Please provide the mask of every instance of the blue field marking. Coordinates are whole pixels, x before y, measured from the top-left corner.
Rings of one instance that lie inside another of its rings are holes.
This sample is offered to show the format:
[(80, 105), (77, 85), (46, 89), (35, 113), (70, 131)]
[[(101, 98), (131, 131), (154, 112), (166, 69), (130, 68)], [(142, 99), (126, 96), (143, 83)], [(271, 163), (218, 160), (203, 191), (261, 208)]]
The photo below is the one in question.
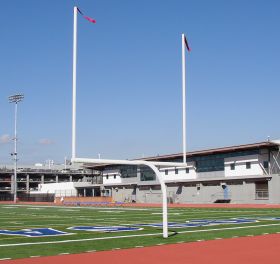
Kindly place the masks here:
[(98, 205), (102, 206), (115, 205), (122, 205), (125, 203), (121, 202), (82, 202), (72, 201), (68, 201), (63, 203), (65, 205), (83, 206), (94, 206)]
[(144, 228), (134, 227), (114, 226), (73, 226), (75, 227), (71, 227), (67, 228), (69, 229), (77, 231), (83, 231), (100, 232), (117, 232), (134, 231), (138, 231), (143, 229)]
[(212, 220), (214, 219), (209, 220), (205, 219), (201, 220), (197, 220), (187, 221), (187, 223), (201, 223), (203, 225), (211, 225), (228, 224), (236, 224), (251, 223), (259, 221), (257, 219), (241, 218), (234, 218), (232, 219), (226, 219), (222, 220), (218, 219)]
[[(194, 220), (188, 221), (185, 223), (168, 222), (168, 227), (173, 228), (181, 228), (194, 227), (209, 226), (227, 224), (238, 224), (251, 223), (258, 222), (258, 220), (256, 219), (236, 218), (237, 219), (211, 220), (204, 219), (200, 220)], [(152, 227), (162, 227), (162, 223), (153, 223), (149, 224), (135, 224), (135, 226)]]
[(12, 235), (16, 236), (35, 237), (41, 237), (52, 236), (56, 236), (69, 235), (73, 233), (70, 233), (59, 231), (55, 229), (49, 228), (32, 228), (30, 229), (23, 229), (14, 231), (6, 230), (0, 230), (0, 235)]

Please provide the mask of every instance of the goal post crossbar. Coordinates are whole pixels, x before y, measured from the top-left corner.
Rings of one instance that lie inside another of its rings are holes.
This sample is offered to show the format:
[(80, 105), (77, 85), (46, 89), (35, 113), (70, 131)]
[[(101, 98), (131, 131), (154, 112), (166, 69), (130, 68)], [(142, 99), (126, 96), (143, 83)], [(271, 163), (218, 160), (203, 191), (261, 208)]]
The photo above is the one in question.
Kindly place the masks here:
[(82, 158), (73, 158), (70, 160), (74, 163), (82, 163), (106, 165), (106, 164), (109, 165), (113, 164), (114, 165), (143, 165), (143, 163), (147, 164), (152, 164), (156, 166), (163, 167), (180, 167), (185, 168), (183, 167), (188, 167), (190, 166), (186, 164), (188, 163), (176, 162), (162, 162), (156, 161), (136, 160), (124, 160), (106, 159), (102, 159)]

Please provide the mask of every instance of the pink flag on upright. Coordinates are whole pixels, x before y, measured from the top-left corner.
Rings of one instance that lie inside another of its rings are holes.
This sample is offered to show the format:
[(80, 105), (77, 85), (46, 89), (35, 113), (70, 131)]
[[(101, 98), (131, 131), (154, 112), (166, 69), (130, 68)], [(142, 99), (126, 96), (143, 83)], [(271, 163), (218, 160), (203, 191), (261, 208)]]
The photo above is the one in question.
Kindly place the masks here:
[(186, 38), (187, 37), (184, 37), (185, 45), (188, 51), (189, 51), (190, 53), (191, 49), (188, 44), (188, 42)]
[(78, 12), (87, 20), (92, 23), (96, 23), (96, 20), (84, 15), (78, 7), (77, 8)]

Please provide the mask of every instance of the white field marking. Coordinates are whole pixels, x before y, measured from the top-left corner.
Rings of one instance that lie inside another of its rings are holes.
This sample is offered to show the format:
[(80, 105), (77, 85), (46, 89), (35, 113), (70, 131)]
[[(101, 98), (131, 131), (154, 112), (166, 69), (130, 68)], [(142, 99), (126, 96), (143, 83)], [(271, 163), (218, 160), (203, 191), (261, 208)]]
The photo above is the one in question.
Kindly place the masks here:
[(143, 248), (145, 246), (135, 246), (135, 248)]
[[(243, 214), (235, 213), (230, 213), (234, 215), (232, 216), (231, 216), (227, 213), (223, 214), (216, 215), (218, 214), (213, 214), (213, 217), (217, 218), (218, 217), (220, 218), (226, 216), (224, 217), (246, 217), (250, 218), (255, 217), (259, 217), (264, 216), (262, 217), (267, 217), (268, 214), (270, 217), (279, 217), (280, 211), (279, 212), (276, 216), (275, 215), (275, 213), (271, 216), (272, 215), (265, 212), (257, 212), (253, 214), (249, 213), (243, 212)], [(191, 216), (190, 219), (193, 219), (194, 217), (198, 218), (202, 218), (203, 217), (199, 214), (200, 215)], [(190, 214), (184, 214), (182, 213), (183, 216), (187, 216)], [(209, 215), (209, 213), (206, 214)]]
[[(219, 218), (216, 216), (204, 218), (194, 217), (188, 217), (186, 221), (186, 222), (192, 220), (200, 220), (204, 219), (208, 220), (211, 219), (218, 220), (231, 219), (246, 218), (250, 219), (255, 218), (257, 218), (257, 220), (266, 221), (278, 221), (280, 220), (275, 220), (261, 219), (258, 217), (262, 217), (262, 214), (258, 214), (260, 215), (237, 215), (230, 217), (232, 218), (226, 218), (229, 216), (222, 217), (224, 216), (219, 216)], [(177, 218), (175, 219), (180, 219), (185, 217), (186, 219), (186, 216), (180, 216)], [(280, 216), (271, 216), (274, 217), (280, 217)]]
[[(83, 225), (92, 224), (92, 221), (87, 221), (89, 222), (85, 222), (81, 223), (82, 222), (67, 224), (49, 224), (35, 225), (29, 225), (11, 226), (1, 226), (1, 229), (21, 229), (26, 229), (41, 228), (39, 227), (46, 228), (51, 228), (62, 227), (60, 226), (67, 228), (65, 227), (74, 226), (81, 226), (83, 223)], [(102, 225), (107, 224), (112, 226), (113, 225), (123, 225), (119, 222), (114, 222), (116, 223), (109, 222), (111, 223), (105, 222), (101, 223), (98, 223), (99, 225), (104, 224)], [(97, 226), (97, 223), (96, 224)]]
[[(213, 213), (212, 215), (217, 217), (221, 217), (221, 215), (235, 215), (240, 216), (240, 215), (244, 216), (249, 217), (253, 214), (254, 215), (262, 215), (266, 216), (269, 214), (275, 215), (275, 212), (264, 212), (260, 211), (248, 212), (239, 212), (237, 211), (233, 212), (229, 212), (221, 211), (223, 212)], [(187, 216), (192, 215), (187, 212), (188, 211), (183, 211), (179, 212), (177, 211), (169, 210), (169, 213), (172, 214), (178, 214)], [(196, 218), (197, 217), (201, 218), (203, 214), (208, 216), (210, 212), (197, 213), (193, 212), (193, 215), (194, 213)], [(156, 216), (156, 214), (160, 215), (162, 213), (160, 212), (155, 212), (151, 211), (146, 213), (155, 214)], [(138, 213), (134, 213), (133, 216), (142, 216), (147, 212), (145, 212), (140, 214)], [(280, 212), (279, 210), (278, 214), (278, 216)], [(190, 216), (193, 217), (195, 217), (194, 216)]]
[(240, 236), (232, 236), (232, 238), (238, 238)]
[(120, 250), (122, 248), (114, 248), (111, 250)]
[[(110, 218), (106, 217), (106, 220), (121, 220), (119, 218), (115, 218), (114, 216), (114, 218)], [(94, 219), (95, 218), (90, 218), (91, 220), (100, 221), (104, 220), (104, 218)]]
[[(94, 219), (94, 217), (90, 218), (84, 219), (79, 218), (82, 220), (87, 220), (91, 221), (96, 220), (103, 220), (103, 218), (101, 219)], [(55, 216), (57, 217), (49, 217), (50, 218), (55, 218), (53, 219), (52, 220), (52, 221), (57, 219), (58, 218), (62, 218), (59, 216)], [(131, 216), (131, 218), (138, 219), (142, 219), (143, 217), (144, 216), (140, 217), (135, 217)], [(112, 218), (106, 218), (106, 220), (115, 219), (120, 220), (122, 219)], [(79, 217), (84, 217), (82, 216), (78, 216), (74, 217), (70, 217), (71, 218), (75, 218), (75, 219)], [(217, 219), (217, 217), (208, 217), (208, 219), (213, 218)], [(49, 221), (46, 219), (47, 217), (44, 217), (44, 221)], [(153, 219), (149, 219), (149, 222), (153, 221), (151, 220)], [(131, 223), (135, 223), (136, 222), (130, 221)], [(30, 220), (35, 220), (32, 218), (30, 218)], [(250, 217), (252, 217), (252, 215), (248, 216)], [(181, 216), (179, 218), (183, 217), (185, 216)], [(62, 221), (62, 219), (58, 219), (61, 221)], [(198, 219), (196, 218), (198, 217), (194, 218), (194, 219)], [(38, 226), (42, 226), (44, 225), (40, 225)], [(31, 216), (29, 215), (28, 215), (29, 217)], [(243, 216), (246, 217), (247, 217), (247, 216)], [(64, 217), (67, 218), (68, 218), (68, 217)], [(263, 215), (262, 213), (261, 215)], [(240, 215), (239, 217), (241, 217)], [(108, 223), (110, 223), (109, 221)]]
[[(210, 212), (212, 214), (215, 215), (225, 214), (223, 215), (232, 214), (239, 214), (237, 213), (246, 214), (248, 216), (252, 214), (253, 213), (262, 214), (266, 215), (270, 213), (274, 214), (277, 212), (271, 211), (237, 211), (207, 211), (207, 210), (199, 212), (190, 212), (186, 210), (184, 211), (179, 211), (180, 212), (178, 213), (189, 215), (194, 214), (199, 216), (200, 218), (200, 215), (209, 215)], [(168, 210), (173, 212), (175, 213), (178, 212), (178, 211), (172, 210)], [(280, 213), (280, 209), (279, 211), (276, 213)], [(160, 212), (159, 213), (160, 215)]]
[[(231, 212), (231, 210), (226, 211), (203, 209), (184, 208), (178, 209), (173, 208), (170, 210), (174, 211), (176, 211), (174, 210), (186, 212), (186, 214), (192, 214), (190, 213), (199, 214), (208, 214), (210, 213), (208, 212), (221, 214), (225, 213), (235, 214), (238, 212), (246, 213), (246, 211), (244, 210), (234, 211), (234, 208)], [(104, 210), (116, 210), (135, 211), (158, 211), (162, 209), (160, 208), (128, 208), (120, 207), (114, 208), (110, 207), (106, 208), (107, 207), (101, 209)], [(100, 207), (78, 207), (78, 208), (74, 206), (67, 206), (67, 208), (75, 209), (78, 210), (82, 209), (87, 210), (100, 210)], [(35, 207), (50, 208), (54, 208), (58, 209), (59, 208), (64, 208), (65, 210), (65, 206), (37, 206)], [(8, 206), (15, 207), (31, 207), (33, 206), (27, 205), (10, 205)], [(270, 210), (265, 212), (266, 214), (269, 212), (279, 212), (276, 210)], [(259, 211), (251, 211), (247, 214), (254, 212), (259, 213)]]
[(163, 243), (158, 243), (160, 244), (156, 244), (157, 246), (166, 245)]
[[(91, 222), (96, 219), (88, 218), (78, 218), (77, 221), (85, 221), (86, 222), (91, 221)], [(99, 220), (101, 220), (100, 218)], [(103, 219), (104, 221), (104, 218)], [(106, 220), (107, 220), (107, 219), (106, 218)], [(97, 221), (98, 221), (98, 220), (97, 219)]]
[(280, 234), (280, 232), (275, 232), (278, 234)]
[[(90, 221), (90, 222), (100, 220), (101, 222), (102, 220), (102, 225), (106, 224), (111, 225), (117, 225), (130, 226), (135, 224), (135, 221), (128, 221), (128, 220), (125, 222), (132, 222), (130, 223), (123, 223), (123, 220), (117, 218), (106, 218), (106, 220), (114, 219), (115, 220), (116, 219), (116, 221), (104, 221), (104, 218), (96, 219), (90, 219), (92, 218), (87, 219), (83, 219), (79, 218), (73, 223), (67, 224), (69, 223), (57, 223), (51, 224), (53, 223), (40, 224), (34, 225), (36, 224), (29, 225), (25, 223), (26, 224), (20, 225), (5, 225), (0, 227), (4, 229), (17, 228), (29, 228), (44, 227), (47, 225), (50, 227), (62, 226), (66, 226), (73, 225), (71, 226), (80, 225), (82, 224), (80, 222), (76, 224), (74, 223), (77, 221), (83, 221), (84, 225), (85, 224)], [(149, 219), (149, 220), (143, 222), (143, 223), (147, 223), (149, 224), (152, 220), (153, 219)], [(52, 219), (48, 221), (55, 221), (55, 219)], [(211, 218), (209, 217), (207, 220), (208, 220)], [(34, 220), (33, 218), (29, 220)], [(97, 224), (101, 224), (101, 223), (95, 223)], [(219, 220), (221, 219), (216, 219)]]
[[(143, 214), (135, 214), (130, 217), (132, 219), (141, 219), (143, 218)], [(257, 218), (257, 216), (255, 213), (253, 216), (251, 215), (235, 215), (237, 214), (234, 212), (230, 212), (231, 214), (235, 214), (234, 216), (237, 217), (250, 217), (256, 216)], [(70, 217), (52, 216), (45, 216), (42, 218), (46, 219), (51, 218), (57, 219), (60, 218), (69, 218)], [(197, 215), (194, 217), (188, 217), (188, 219), (196, 219), (201, 218)], [(267, 216), (267, 213), (260, 213), (257, 215), (261, 216)], [(70, 216), (71, 219), (72, 218), (81, 217), (85, 217), (83, 216)], [(212, 217), (206, 217), (209, 219), (214, 219), (218, 217), (216, 216)], [(180, 218), (186, 218), (186, 215), (181, 215)], [(98, 220), (93, 218), (95, 217), (92, 217), (92, 220)], [(223, 215), (219, 215), (219, 218), (223, 217), (221, 216)], [(126, 218), (128, 216), (122, 216)], [(220, 214), (222, 213), (224, 212), (220, 212)], [(140, 217), (136, 216), (139, 215)], [(229, 216), (224, 215), (227, 217)], [(30, 215), (27, 216), (30, 217)], [(157, 213), (160, 214), (162, 213)], [(122, 217), (121, 215), (120, 218)], [(40, 217), (42, 217), (41, 215)], [(1, 220), (1, 216), (0, 218)], [(5, 218), (7, 218), (6, 216)], [(10, 219), (9, 217), (8, 219)], [(187, 215), (187, 212), (186, 213)]]
[(223, 238), (215, 238), (215, 240), (221, 240)]
[(255, 235), (247, 235), (247, 237), (253, 237)]
[[(162, 210), (159, 205), (159, 208), (134, 208), (116, 207), (117, 208), (111, 207), (103, 207), (102, 206), (102, 210), (117, 210), (134, 211), (145, 211), (158, 210)], [(99, 207), (83, 207), (67, 206), (67, 208), (75, 209), (82, 210), (80, 209), (91, 210), (100, 210), (101, 208)], [(37, 206), (35, 207), (50, 208), (55, 208), (59, 209), (60, 208), (64, 208), (64, 210), (66, 206), (49, 206), (43, 205), (41, 206)], [(31, 205), (11, 205), (9, 206), (18, 207), (25, 207), (29, 208), (34, 206)]]
[[(238, 218), (248, 218), (267, 217), (267, 214), (263, 214), (245, 215), (236, 215), (236, 214), (231, 217)], [(182, 215), (182, 214), (175, 219), (181, 219), (186, 220), (186, 218), (189, 220), (197, 220), (197, 219), (201, 220), (202, 218), (198, 216), (193, 217), (189, 217), (186, 215)], [(230, 216), (226, 215), (221, 215), (219, 216), (213, 216), (209, 217), (208, 215), (207, 219), (215, 219), (219, 220), (222, 218), (227, 218)], [(140, 219), (144, 219), (142, 218), (146, 215), (142, 215), (144, 214), (137, 216), (134, 213), (134, 215), (129, 216), (129, 218), (135, 220)], [(120, 220), (124, 219), (127, 220), (127, 216), (125, 215), (120, 215), (118, 219)], [(68, 217), (64, 217), (67, 218), (71, 218), (86, 217), (84, 216), (72, 216)], [(96, 219), (93, 217), (90, 218), (93, 220), (100, 220), (104, 219), (104, 218), (100, 219)], [(157, 219), (150, 216), (149, 217), (150, 221), (152, 221), (152, 219)], [(276, 217), (278, 216), (270, 216), (272, 217)], [(159, 216), (161, 214), (160, 212)], [(106, 218), (106, 219), (110, 219), (108, 218)], [(261, 218), (260, 220), (262, 220)]]
[[(182, 213), (178, 213), (174, 212), (176, 213), (170, 212), (169, 211), (168, 215), (182, 215)], [(153, 215), (162, 215), (162, 213), (150, 213)]]
[(46, 208), (40, 208), (34, 207), (32, 208), (25, 208), (28, 210), (42, 210)]
[[(41, 219), (46, 220), (51, 219), (55, 220), (63, 218), (68, 219), (72, 217), (63, 216), (59, 217), (60, 216), (44, 216), (40, 215), (42, 216), (34, 215), (29, 215), (27, 216), (21, 216), (13, 217), (13, 219), (26, 220), (34, 220), (34, 217), (36, 217), (36, 219)], [(11, 219), (11, 215), (10, 217), (0, 217), (0, 220), (4, 220), (7, 219), (7, 220)]]
[(90, 250), (88, 251), (84, 251), (88, 253), (96, 252), (96, 250)]
[[(22, 225), (9, 225), (1, 226), (1, 229), (21, 228), (27, 229), (26, 228), (30, 229), (40, 227), (46, 227), (46, 225), (49, 227), (67, 226), (65, 227), (73, 226), (80, 226), (81, 224), (81, 222), (77, 222), (78, 223), (56, 223), (50, 224), (52, 223), (41, 224), (33, 225), (35, 224), (30, 225), (26, 224)], [(130, 226), (134, 224), (122, 224), (122, 222), (120, 221), (102, 221), (104, 222), (99, 222), (95, 224), (100, 224), (105, 225), (103, 224), (114, 225), (126, 225)], [(83, 223), (92, 223), (92, 219), (90, 219), (86, 221), (83, 221)]]
[[(73, 222), (84, 220), (82, 221), (86, 222), (84, 221), (95, 221), (99, 220), (102, 221), (102, 224), (106, 223), (110, 225), (114, 224), (125, 225), (131, 225), (135, 224), (135, 221), (128, 221), (126, 222), (130, 222), (130, 224), (124, 224), (122, 223), (122, 219), (114, 218), (106, 218), (106, 220), (110, 220), (110, 219), (114, 220), (116, 219), (118, 221), (108, 221), (104, 222), (104, 218), (96, 219), (92, 218), (84, 219), (78, 218), (80, 219), (74, 219), (77, 220)], [(30, 227), (37, 227), (46, 226), (46, 224), (49, 226), (65, 226), (69, 225), (65, 223), (58, 224), (56, 220), (57, 219), (48, 219), (50, 220), (45, 219), (41, 221), (45, 221), (49, 222), (45, 224), (33, 225)], [(6, 225), (1, 228), (8, 228), (6, 229), (13, 228), (26, 228), (26, 224), (24, 221), (22, 225)], [(48, 223), (51, 221), (56, 221), (56, 223), (54, 224)], [(152, 220), (153, 219), (149, 219), (147, 223), (150, 223)], [(35, 220), (32, 218), (30, 218), (30, 220)], [(212, 219), (210, 216), (208, 219)], [(72, 223), (72, 225), (75, 225), (75, 223)], [(146, 223), (146, 221), (142, 222), (145, 223)], [(28, 219), (25, 220), (28, 221)], [(62, 221), (62, 219), (59, 220)], [(219, 220), (221, 219), (216, 219)]]
[(9, 260), (11, 260), (11, 258), (1, 258), (0, 261)]
[[(104, 218), (93, 218), (95, 217), (87, 218), (83, 218), (82, 216), (79, 216), (75, 217), (63, 217), (68, 219), (70, 218), (76, 221), (82, 220), (95, 221), (99, 221), (99, 220), (103, 222)], [(143, 219), (143, 215), (142, 217), (135, 217), (131, 216), (130, 218), (134, 220), (130, 220), (119, 218), (106, 218), (106, 220), (115, 220), (119, 221), (120, 223), (124, 220), (126, 220), (126, 223), (130, 222), (131, 223), (136, 223), (134, 222), (138, 219)], [(39, 218), (43, 221), (55, 221), (60, 220), (58, 221), (63, 221), (63, 219), (51, 219), (43, 218), (45, 219)], [(154, 221), (152, 220), (154, 219), (150, 218), (146, 221), (142, 223), (149, 223)], [(220, 220), (220, 218), (214, 217), (208, 217), (207, 220), (211, 219)], [(181, 216), (175, 220), (180, 221), (181, 218), (185, 218), (183, 219), (185, 222), (186, 218)], [(193, 220), (197, 220), (198, 219), (197, 217), (192, 219), (190, 218), (189, 217), (187, 221)], [(31, 220), (35, 220), (32, 218), (28, 219), (25, 219), (25, 221)], [(110, 223), (109, 221), (106, 222)], [(239, 218), (237, 217), (236, 217), (234, 218)], [(58, 216), (57, 218), (59, 218)], [(199, 220), (201, 220), (200, 218)], [(260, 220), (262, 220), (261, 218)], [(111, 221), (113, 222), (115, 221)], [(127, 219), (127, 216), (126, 217)]]
[(40, 255), (33, 255), (35, 256), (30, 256), (30, 258), (34, 258), (41, 257)]
[(67, 211), (72, 212), (78, 212), (81, 210), (67, 209), (60, 209), (57, 211), (64, 211), (69, 212)]
[(262, 235), (268, 235), (270, 233), (262, 233)]
[(184, 241), (175, 242), (178, 244), (183, 243), (185, 243), (185, 241)]
[[(103, 237), (94, 238), (76, 239), (68, 240), (54, 241), (34, 242), (22, 243), (8, 244), (4, 244), (0, 245), (0, 247), (7, 247), (22, 246), (35, 245), (52, 244), (71, 243), (89, 241), (107, 240), (112, 239), (118, 239), (136, 237), (142, 237), (155, 236), (162, 235), (162, 233), (151, 233), (149, 234), (145, 234), (125, 235), (121, 236)], [(185, 233), (195, 233), (202, 232), (202, 233), (215, 231), (230, 230), (241, 229), (256, 228), (263, 227), (276, 226), (280, 226), (280, 224), (267, 224), (265, 225), (258, 225), (248, 226), (234, 227), (222, 228), (218, 229), (218, 228), (213, 229), (195, 230), (181, 231), (176, 233), (182, 234)], [(185, 242), (180, 242), (183, 243)]]
[(206, 241), (203, 239), (199, 240), (195, 240), (198, 242)]
[(99, 211), (97, 212), (104, 213), (123, 213), (126, 211), (112, 211), (106, 210), (108, 211)]
[(71, 253), (69, 253), (65, 252), (67, 253), (60, 253), (57, 255), (67, 255)]

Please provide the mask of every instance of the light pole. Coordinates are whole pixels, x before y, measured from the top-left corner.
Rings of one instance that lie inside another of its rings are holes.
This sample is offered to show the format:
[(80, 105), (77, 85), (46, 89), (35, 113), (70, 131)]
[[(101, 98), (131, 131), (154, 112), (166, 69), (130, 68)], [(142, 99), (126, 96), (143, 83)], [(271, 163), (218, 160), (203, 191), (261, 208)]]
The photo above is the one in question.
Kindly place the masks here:
[(21, 101), (23, 100), (24, 96), (23, 94), (16, 94), (8, 97), (10, 103), (15, 103), (15, 113), (14, 138), (14, 152), (10, 154), (13, 156), (14, 164), (14, 202), (15, 204), (17, 200), (17, 160), (18, 162), (17, 155), (17, 104)]

